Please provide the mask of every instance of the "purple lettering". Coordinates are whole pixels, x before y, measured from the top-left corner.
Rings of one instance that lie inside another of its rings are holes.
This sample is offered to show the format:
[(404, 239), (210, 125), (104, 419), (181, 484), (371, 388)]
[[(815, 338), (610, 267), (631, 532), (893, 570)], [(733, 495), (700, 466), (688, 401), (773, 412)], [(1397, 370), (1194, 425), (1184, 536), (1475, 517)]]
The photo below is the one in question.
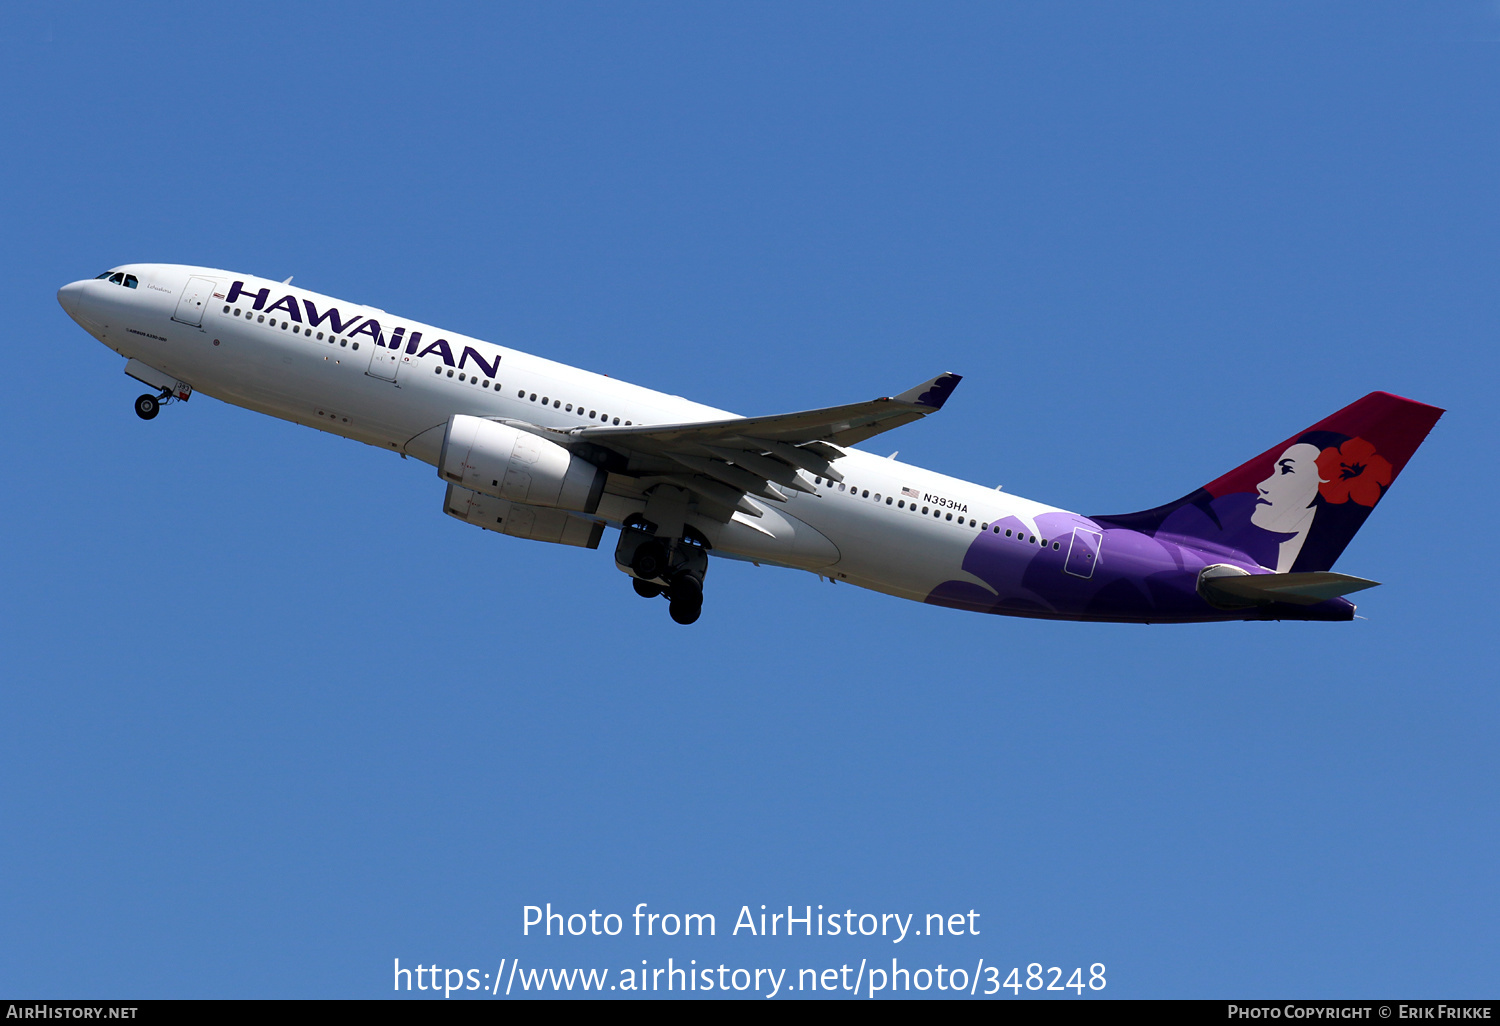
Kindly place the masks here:
[(492, 364), (487, 364), (479, 353), (469, 346), (465, 346), (458, 366), (461, 370), (471, 357), (479, 368), (483, 369), (486, 377), (493, 378), (498, 377), (498, 368), (501, 361), (501, 355), (497, 354)]
[(313, 327), (321, 325), (324, 320), (328, 320), (332, 331), (337, 334), (343, 333), (360, 319), (359, 315), (355, 315), (347, 321), (342, 321), (339, 311), (335, 308), (331, 308), (320, 316), (315, 305), (311, 300), (304, 299), (303, 303), (306, 309), (308, 324)]
[(235, 281), (230, 288), (226, 302), (233, 305), (242, 295), (255, 297), (253, 310), (261, 310), (269, 295), (269, 288), (261, 288), (258, 293), (252, 293), (245, 290), (242, 281)]
[(415, 355), (422, 338), (422, 332), (416, 331), (411, 333), (407, 343), (407, 346), (405, 351), (407, 355)]
[(285, 310), (289, 315), (291, 319), (300, 323), (302, 319), (298, 307), (297, 301), (292, 295), (288, 295), (266, 309), (267, 314), (273, 312), (279, 309)]
[(447, 340), (443, 339), (439, 339), (417, 355), (424, 356), (430, 353), (436, 352), (440, 354), (445, 364), (450, 367), (454, 367), (455, 363)]
[(403, 343), (403, 336), (406, 330), (405, 326), (399, 326), (394, 329), (388, 342), (380, 343), (377, 339), (377, 344), (382, 344), (393, 350), (401, 350)]
[(348, 333), (351, 339), (358, 334), (368, 334), (377, 345), (384, 345), (380, 322), (372, 318), (367, 320), (356, 329)]

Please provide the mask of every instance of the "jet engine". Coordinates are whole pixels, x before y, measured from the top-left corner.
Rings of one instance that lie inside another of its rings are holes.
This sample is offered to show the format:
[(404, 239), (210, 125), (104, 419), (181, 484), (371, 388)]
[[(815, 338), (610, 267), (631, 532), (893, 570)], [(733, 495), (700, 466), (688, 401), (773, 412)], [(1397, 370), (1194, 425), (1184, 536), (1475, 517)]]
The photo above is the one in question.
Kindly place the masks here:
[(466, 415), (454, 415), (447, 426), (439, 461), (439, 473), (444, 479), (471, 491), (521, 504), (591, 513), (597, 510), (608, 474), (570, 452), (567, 448), (533, 434), (497, 422)]

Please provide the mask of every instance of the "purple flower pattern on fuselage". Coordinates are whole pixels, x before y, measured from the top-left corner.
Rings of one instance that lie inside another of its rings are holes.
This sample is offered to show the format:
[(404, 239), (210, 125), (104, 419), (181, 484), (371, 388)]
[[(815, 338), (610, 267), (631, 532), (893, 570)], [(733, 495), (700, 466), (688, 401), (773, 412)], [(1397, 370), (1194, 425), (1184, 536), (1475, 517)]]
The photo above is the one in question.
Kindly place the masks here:
[[(1198, 574), (1209, 563), (1231, 563), (1253, 572), (1264, 570), (1242, 555), (1198, 549), (1164, 531), (1153, 536), (1068, 513), (1047, 513), (1036, 517), (1036, 525), (1048, 542), (1046, 549), (1005, 535), (1004, 531), (1026, 532), (1020, 521), (1012, 517), (998, 521), (999, 535), (992, 530), (978, 535), (967, 552), (961, 569), (989, 585), (988, 589), (970, 581), (951, 580), (934, 589), (926, 600), (931, 603), (982, 612), (1057, 619), (1094, 619), (1136, 622), (1224, 619), (1225, 614), (1207, 605), (1196, 593)], [(1075, 529), (1103, 535), (1091, 577), (1083, 577), (1065, 570)]]

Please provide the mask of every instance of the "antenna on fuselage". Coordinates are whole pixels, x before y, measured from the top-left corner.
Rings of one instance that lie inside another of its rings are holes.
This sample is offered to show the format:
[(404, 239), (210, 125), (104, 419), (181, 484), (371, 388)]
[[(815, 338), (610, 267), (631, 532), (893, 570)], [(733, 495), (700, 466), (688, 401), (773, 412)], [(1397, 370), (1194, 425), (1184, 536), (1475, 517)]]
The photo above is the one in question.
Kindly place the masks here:
[(281, 283), (284, 285), (289, 285), (293, 278), (293, 276), (290, 276)]

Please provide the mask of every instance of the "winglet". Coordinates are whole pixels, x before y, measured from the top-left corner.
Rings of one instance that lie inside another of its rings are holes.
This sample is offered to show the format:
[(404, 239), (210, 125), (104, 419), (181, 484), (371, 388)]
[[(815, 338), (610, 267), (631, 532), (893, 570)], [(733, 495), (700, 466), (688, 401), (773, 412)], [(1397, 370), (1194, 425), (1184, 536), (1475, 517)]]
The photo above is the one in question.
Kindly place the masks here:
[(946, 373), (894, 397), (898, 401), (929, 407), (933, 410), (941, 409), (962, 378), (959, 374)]

